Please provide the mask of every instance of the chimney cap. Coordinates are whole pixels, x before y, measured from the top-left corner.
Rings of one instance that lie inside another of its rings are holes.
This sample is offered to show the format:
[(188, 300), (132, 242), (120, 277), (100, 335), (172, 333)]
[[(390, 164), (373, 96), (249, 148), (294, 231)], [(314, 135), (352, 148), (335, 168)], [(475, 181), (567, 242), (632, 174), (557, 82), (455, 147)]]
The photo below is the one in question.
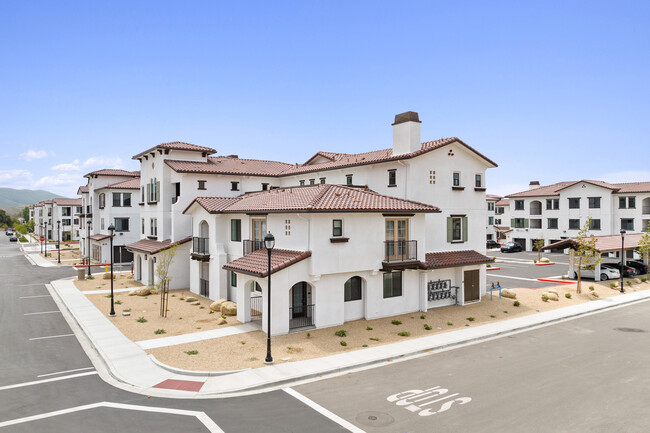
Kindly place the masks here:
[(420, 122), (418, 113), (413, 111), (409, 111), (395, 115), (395, 120), (392, 126), (403, 123), (411, 121), (413, 122), (422, 123)]
[(529, 185), (531, 186), (536, 185), (534, 186), (539, 186), (540, 184), (540, 182), (538, 181), (530, 181)]

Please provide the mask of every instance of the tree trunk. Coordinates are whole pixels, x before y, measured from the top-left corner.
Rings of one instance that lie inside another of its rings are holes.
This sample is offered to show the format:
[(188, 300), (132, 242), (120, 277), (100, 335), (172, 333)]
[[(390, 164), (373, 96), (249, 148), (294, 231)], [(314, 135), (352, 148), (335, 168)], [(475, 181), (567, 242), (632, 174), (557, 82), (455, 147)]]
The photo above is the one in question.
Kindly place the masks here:
[(580, 294), (581, 292), (581, 270), (582, 256), (580, 256), (578, 264), (577, 275), (577, 294)]

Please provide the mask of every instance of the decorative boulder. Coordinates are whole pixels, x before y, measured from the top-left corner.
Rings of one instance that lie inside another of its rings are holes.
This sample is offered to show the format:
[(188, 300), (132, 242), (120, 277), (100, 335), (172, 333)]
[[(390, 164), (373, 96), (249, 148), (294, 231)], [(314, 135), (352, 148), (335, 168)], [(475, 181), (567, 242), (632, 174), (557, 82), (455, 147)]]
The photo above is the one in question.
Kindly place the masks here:
[(148, 296), (150, 293), (151, 295), (151, 289), (148, 287), (142, 287), (140, 288), (129, 292), (129, 296)]
[(199, 300), (195, 297), (190, 296), (190, 297), (185, 298), (185, 301), (188, 302), (196, 302)]
[(192, 302), (191, 305), (198, 305), (202, 304), (198, 301), (194, 302)]
[(218, 325), (222, 325), (227, 323), (227, 320), (221, 317), (220, 317), (216, 320), (216, 324)]
[(515, 290), (511, 289), (502, 289), (501, 291), (501, 295), (504, 297), (514, 299), (516, 299), (516, 294)]
[(221, 312), (221, 307), (223, 303), (227, 302), (227, 300), (225, 299), (220, 299), (218, 300), (213, 302), (210, 306), (210, 310), (218, 312)]
[(237, 307), (236, 303), (229, 301), (225, 301), (221, 306), (221, 313), (228, 316), (235, 316), (237, 313)]
[(545, 292), (542, 296), (546, 295), (549, 301), (550, 300), (555, 301), (559, 301), (559, 298), (557, 294), (549, 291), (550, 292)]
[(550, 293), (554, 294), (559, 297), (559, 293), (554, 289), (549, 289), (548, 291), (549, 295)]
[(542, 257), (539, 262), (542, 263), (550, 263), (550, 259), (546, 257)]
[(633, 280), (636, 284), (640, 284), (642, 283), (641, 279), (637, 278), (633, 278), (635, 279)]
[[(109, 280), (107, 279), (111, 279), (111, 277), (110, 273), (104, 273), (102, 277), (102, 279)], [(116, 279), (116, 274), (114, 274), (113, 277), (113, 279)]]

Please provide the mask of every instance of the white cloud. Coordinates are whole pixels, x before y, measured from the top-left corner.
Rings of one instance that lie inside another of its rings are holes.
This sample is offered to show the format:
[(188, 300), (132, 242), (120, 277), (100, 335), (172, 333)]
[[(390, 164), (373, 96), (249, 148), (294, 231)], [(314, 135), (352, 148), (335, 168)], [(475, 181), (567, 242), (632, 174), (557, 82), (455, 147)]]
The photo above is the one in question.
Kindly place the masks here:
[(19, 154), (19, 158), (24, 160), (27, 161), (31, 161), (31, 160), (44, 158), (48, 156), (48, 153), (44, 150), (31, 150), (31, 149), (26, 152)]
[(16, 185), (21, 185), (18, 187), (22, 188), (26, 185), (30, 183), (32, 179), (32, 175), (30, 171), (21, 169), (14, 169), (12, 170), (0, 170), (0, 181), (4, 186), (16, 188)]
[(113, 168), (122, 168), (123, 164), (121, 158), (117, 157), (90, 157), (83, 163), (83, 167), (90, 167)]
[(37, 180), (34, 184), (35, 187), (44, 188), (49, 188), (53, 186), (61, 186), (76, 185), (80, 184), (80, 179), (77, 174), (62, 173), (52, 176), (44, 176)]
[(79, 160), (75, 160), (71, 163), (64, 163), (56, 165), (52, 167), (52, 170), (59, 171), (79, 171), (81, 168)]
[(650, 171), (626, 171), (614, 172), (603, 175), (601, 180), (611, 183), (640, 182), (646, 182), (650, 181)]

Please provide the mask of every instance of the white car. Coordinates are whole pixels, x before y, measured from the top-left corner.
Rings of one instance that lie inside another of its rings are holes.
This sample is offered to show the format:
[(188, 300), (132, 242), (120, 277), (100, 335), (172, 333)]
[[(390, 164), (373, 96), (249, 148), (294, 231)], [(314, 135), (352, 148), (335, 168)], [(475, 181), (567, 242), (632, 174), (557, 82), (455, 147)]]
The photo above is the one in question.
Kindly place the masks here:
[[(600, 274), (600, 280), (605, 281), (609, 279), (620, 279), (620, 273), (617, 269), (601, 267)], [(594, 270), (590, 269), (583, 268), (581, 271), (581, 277), (595, 279), (595, 274)]]

